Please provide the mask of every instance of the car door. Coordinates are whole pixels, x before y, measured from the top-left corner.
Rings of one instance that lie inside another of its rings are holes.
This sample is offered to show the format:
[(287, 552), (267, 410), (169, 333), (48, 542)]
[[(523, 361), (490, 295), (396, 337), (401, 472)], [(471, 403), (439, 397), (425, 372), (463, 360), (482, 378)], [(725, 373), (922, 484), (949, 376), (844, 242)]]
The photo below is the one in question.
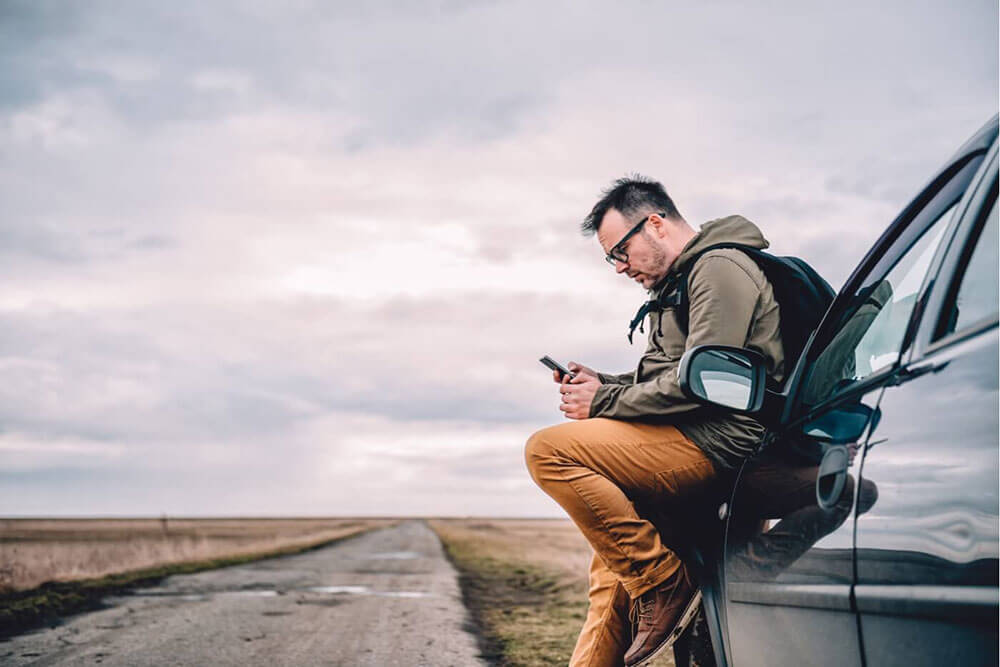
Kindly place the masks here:
[(860, 456), (855, 457), (856, 441), (879, 422), (878, 403), (884, 388), (894, 377), (931, 260), (951, 228), (954, 210), (980, 167), (985, 150), (962, 152), (912, 202), (862, 261), (829, 311), (791, 379), (790, 397), (780, 437), (743, 467), (731, 499), (727, 524), (724, 576), (725, 620), (728, 632), (729, 665), (863, 665), (859, 627), (854, 602), (854, 517), (878, 505), (878, 483), (859, 477)]
[(998, 501), (998, 312), (997, 166), (995, 145), (981, 170), (978, 186), (966, 199), (952, 242), (937, 260), (936, 278), (925, 285), (926, 306), (913, 338), (915, 342), (880, 401), (881, 420), (871, 434), (863, 456), (862, 480), (878, 487), (878, 501), (856, 520), (857, 578), (855, 593), (865, 658), (871, 665), (997, 665), (998, 659)]

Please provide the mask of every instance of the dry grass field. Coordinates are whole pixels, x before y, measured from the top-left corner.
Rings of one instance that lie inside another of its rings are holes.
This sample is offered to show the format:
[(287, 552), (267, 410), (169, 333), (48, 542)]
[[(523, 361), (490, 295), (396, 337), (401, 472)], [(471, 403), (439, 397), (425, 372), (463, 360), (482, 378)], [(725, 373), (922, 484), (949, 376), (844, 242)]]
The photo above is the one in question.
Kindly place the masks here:
[[(546, 667), (567, 664), (587, 610), (587, 576), (592, 550), (569, 520), (472, 519), (438, 519), (430, 521), (462, 575), (463, 590), (466, 600), (485, 638), (486, 652), (493, 663), (505, 667)], [(674, 666), (671, 655), (656, 660), (654, 667)]]
[(45, 582), (90, 579), (112, 574), (180, 563), (246, 556), (290, 549), (303, 548), (390, 523), (388, 519), (308, 519), (0, 519), (0, 594), (35, 588)]

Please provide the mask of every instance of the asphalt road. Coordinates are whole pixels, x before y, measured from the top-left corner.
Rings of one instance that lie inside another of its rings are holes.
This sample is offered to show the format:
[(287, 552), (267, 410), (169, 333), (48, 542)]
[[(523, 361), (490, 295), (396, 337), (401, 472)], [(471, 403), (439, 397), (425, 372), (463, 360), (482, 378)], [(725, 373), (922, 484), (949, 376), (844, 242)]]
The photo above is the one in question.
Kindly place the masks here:
[(445, 558), (438, 538), (422, 521), (410, 521), (368, 533), (316, 551), (196, 574), (170, 577), (160, 586), (106, 599), (107, 609), (71, 617), (58, 627), (16, 637), (0, 644), (1, 665), (329, 665), (388, 667), (482, 665), (475, 637), (466, 629), (467, 613), (461, 601), (456, 572)]

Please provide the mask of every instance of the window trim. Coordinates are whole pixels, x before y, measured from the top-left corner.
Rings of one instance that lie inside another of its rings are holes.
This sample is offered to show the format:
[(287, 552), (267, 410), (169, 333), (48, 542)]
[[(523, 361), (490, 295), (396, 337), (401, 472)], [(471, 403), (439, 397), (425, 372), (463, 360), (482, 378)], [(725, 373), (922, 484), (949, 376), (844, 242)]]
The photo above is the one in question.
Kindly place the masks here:
[(1000, 325), (1000, 317), (995, 316), (993, 317), (986, 317), (972, 323), (963, 329), (949, 334), (931, 343), (923, 352), (923, 356), (927, 356), (935, 353), (939, 350), (955, 345), (976, 337), (987, 331)]
[(963, 244), (951, 268), (948, 284), (937, 311), (928, 350), (941, 346), (937, 344), (950, 338), (963, 337), (965, 331), (981, 328), (983, 324), (991, 323), (1000, 319), (1000, 312), (996, 315), (982, 317), (955, 331), (943, 333), (950, 304), (956, 300), (961, 289), (970, 262), (984, 230), (990, 215), (997, 206), (998, 179), (995, 175), (985, 197), (979, 204), (975, 219), (963, 240)]
[(986, 318), (968, 323), (963, 330), (953, 332), (936, 340), (932, 338), (938, 330), (940, 321), (945, 317), (944, 307), (957, 276), (963, 275), (974, 244), (970, 244), (971, 235), (974, 231), (978, 238), (993, 203), (989, 198), (994, 192), (998, 179), (998, 141), (994, 141), (981, 165), (975, 181), (970, 187), (960, 211), (961, 216), (944, 252), (936, 267), (937, 275), (912, 344), (909, 351), (905, 350), (901, 361), (905, 364), (929, 355), (951, 346), (961, 344), (986, 332), (997, 326), (1000, 317)]

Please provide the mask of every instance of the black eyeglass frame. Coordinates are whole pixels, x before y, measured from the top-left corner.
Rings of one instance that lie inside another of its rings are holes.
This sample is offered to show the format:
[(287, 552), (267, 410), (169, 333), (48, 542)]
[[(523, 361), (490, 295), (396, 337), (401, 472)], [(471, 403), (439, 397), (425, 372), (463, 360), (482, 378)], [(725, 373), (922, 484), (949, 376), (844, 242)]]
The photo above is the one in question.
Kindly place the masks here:
[(605, 259), (610, 265), (615, 266), (617, 262), (628, 263), (628, 254), (622, 247), (630, 238), (637, 234), (644, 224), (654, 215), (658, 215), (663, 219), (666, 213), (651, 213), (634, 225), (606, 254)]

